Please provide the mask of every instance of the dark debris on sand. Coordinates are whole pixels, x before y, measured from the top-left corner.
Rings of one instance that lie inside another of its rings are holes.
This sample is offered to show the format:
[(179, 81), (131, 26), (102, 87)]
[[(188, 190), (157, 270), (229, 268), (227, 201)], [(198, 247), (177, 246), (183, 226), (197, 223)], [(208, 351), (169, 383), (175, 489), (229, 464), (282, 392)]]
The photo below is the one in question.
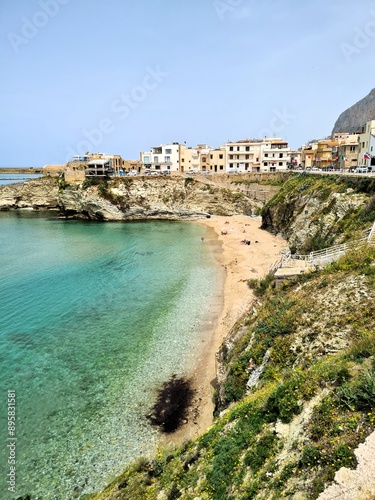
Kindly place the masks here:
[(151, 412), (148, 417), (152, 425), (157, 426), (165, 433), (171, 433), (177, 430), (182, 424), (186, 422), (188, 411), (193, 399), (194, 391), (191, 386), (191, 381), (184, 378), (178, 378), (174, 374), (169, 381), (164, 383), (159, 392), (157, 400)]

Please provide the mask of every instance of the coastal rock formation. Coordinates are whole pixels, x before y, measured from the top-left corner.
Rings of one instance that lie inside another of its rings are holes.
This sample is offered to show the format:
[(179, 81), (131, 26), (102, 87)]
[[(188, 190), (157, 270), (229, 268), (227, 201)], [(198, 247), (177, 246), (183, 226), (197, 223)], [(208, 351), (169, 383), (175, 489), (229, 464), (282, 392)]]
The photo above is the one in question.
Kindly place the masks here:
[(73, 188), (67, 188), (59, 193), (59, 207), (61, 212), (64, 216), (79, 219), (106, 220), (117, 221), (126, 219), (122, 211), (113, 204), (99, 196), (96, 190), (84, 190), (78, 189), (71, 187)]
[(299, 176), (286, 183), (281, 190), (265, 207), (262, 214), (262, 228), (270, 231), (275, 234), (279, 234), (287, 240), (293, 252), (300, 253), (327, 247), (335, 243), (341, 243), (345, 237), (344, 229), (349, 226), (352, 220), (360, 209), (366, 210), (366, 206), (371, 202), (372, 197), (367, 191), (372, 189), (373, 179), (364, 180), (360, 179), (323, 179), (310, 176)]
[(337, 132), (347, 132), (351, 133), (360, 131), (367, 121), (374, 120), (375, 118), (375, 87), (368, 95), (340, 114), (333, 128), (332, 133), (333, 134)]
[(0, 187), (0, 210), (4, 210), (28, 208), (36, 210), (41, 209), (54, 209), (58, 208), (59, 203), (58, 199), (59, 195), (58, 181), (48, 178), (36, 179), (21, 183), (12, 184)]
[(58, 208), (62, 216), (69, 218), (111, 221), (153, 219), (167, 219), (172, 220), (200, 218), (213, 214), (218, 215), (252, 214), (254, 209), (260, 204), (250, 199), (246, 194), (233, 190), (210, 186), (188, 178), (156, 178), (150, 179), (140, 178), (136, 179), (124, 178), (119, 178), (107, 181), (87, 181), (81, 185), (71, 185), (47, 178), (41, 179), (0, 187), (0, 209), (5, 210), (22, 208), (41, 209)]

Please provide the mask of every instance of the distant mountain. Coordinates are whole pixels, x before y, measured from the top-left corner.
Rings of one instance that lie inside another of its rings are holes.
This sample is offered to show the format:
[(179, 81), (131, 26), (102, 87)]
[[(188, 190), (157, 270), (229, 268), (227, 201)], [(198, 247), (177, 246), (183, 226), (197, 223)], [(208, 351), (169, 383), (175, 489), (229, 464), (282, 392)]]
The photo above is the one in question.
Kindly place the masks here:
[(375, 120), (375, 87), (368, 95), (346, 110), (340, 115), (335, 124), (332, 131), (332, 134), (338, 132), (359, 132), (368, 120)]

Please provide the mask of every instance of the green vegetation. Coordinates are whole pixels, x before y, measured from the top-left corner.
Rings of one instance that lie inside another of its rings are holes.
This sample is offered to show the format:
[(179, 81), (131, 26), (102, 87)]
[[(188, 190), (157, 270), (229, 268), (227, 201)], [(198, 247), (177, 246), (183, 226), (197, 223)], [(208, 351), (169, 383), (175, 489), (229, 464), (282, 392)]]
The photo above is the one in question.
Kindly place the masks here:
[[(278, 288), (271, 287), (271, 277), (253, 284), (258, 292), (257, 312), (249, 313), (243, 322), (238, 323), (233, 334), (237, 340), (221, 348), (226, 377), (217, 394), (219, 410), (227, 410), (204, 435), (176, 450), (161, 450), (153, 460), (142, 459), (130, 467), (103, 492), (92, 497), (96, 499), (147, 499), (166, 498), (225, 500), (267, 498), (275, 500), (302, 492), (306, 499), (315, 499), (341, 467), (356, 467), (354, 450), (373, 429), (375, 422), (375, 274), (375, 248), (365, 246), (342, 258), (328, 267), (303, 276)], [(249, 376), (264, 360), (268, 351), (268, 362), (255, 387), (250, 392), (245, 388)], [(277, 428), (277, 422), (298, 426), (293, 443)], [(298, 417), (304, 413), (304, 425), (298, 424)], [(341, 330), (346, 329), (343, 344)], [(327, 299), (333, 305), (327, 308)]]
[[(284, 235), (288, 240), (291, 236), (291, 250), (300, 253), (308, 253), (313, 250), (318, 250), (330, 246), (335, 243), (340, 243), (352, 238), (365, 229), (375, 220), (375, 180), (371, 178), (360, 178), (330, 175), (324, 176), (318, 176), (302, 174), (295, 174), (284, 183), (279, 191), (262, 209), (263, 222), (262, 227)], [(297, 227), (304, 231), (302, 239), (296, 231)]]
[[(215, 392), (216, 403), (215, 424), (201, 436), (176, 449), (159, 450), (155, 458), (138, 460), (101, 493), (91, 496), (94, 500), (114, 499), (151, 500), (158, 498), (192, 500), (198, 498), (205, 500), (270, 499), (291, 498), (298, 494), (309, 500), (316, 499), (340, 468), (356, 466), (355, 448), (373, 431), (375, 422), (375, 247), (362, 244), (328, 266), (299, 276), (275, 288), (272, 273), (261, 280), (248, 280), (256, 298), (252, 307), (234, 327), (219, 351), (222, 378)], [(375, 219), (375, 181), (371, 179), (344, 178), (288, 174), (288, 179), (263, 211), (263, 226), (293, 237), (298, 216), (315, 230), (299, 241), (299, 248), (308, 251), (337, 241), (350, 240)], [(98, 187), (107, 196), (107, 186)], [(195, 180), (187, 177), (185, 187)]]

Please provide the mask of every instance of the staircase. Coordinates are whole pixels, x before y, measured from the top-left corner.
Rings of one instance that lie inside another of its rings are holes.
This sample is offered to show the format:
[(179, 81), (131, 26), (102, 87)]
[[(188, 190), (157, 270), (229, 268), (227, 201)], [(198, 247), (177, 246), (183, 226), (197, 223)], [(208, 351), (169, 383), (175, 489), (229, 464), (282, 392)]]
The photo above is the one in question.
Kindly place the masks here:
[(274, 274), (279, 269), (293, 268), (295, 270), (294, 274), (298, 274), (304, 270), (310, 269), (316, 266), (324, 266), (336, 260), (347, 252), (347, 251), (366, 243), (371, 245), (375, 245), (375, 221), (373, 225), (370, 229), (363, 232), (360, 238), (341, 244), (330, 247), (320, 250), (311, 252), (307, 255), (295, 254), (291, 255), (290, 251), (284, 253), (279, 261), (278, 261), (270, 268), (270, 273)]

